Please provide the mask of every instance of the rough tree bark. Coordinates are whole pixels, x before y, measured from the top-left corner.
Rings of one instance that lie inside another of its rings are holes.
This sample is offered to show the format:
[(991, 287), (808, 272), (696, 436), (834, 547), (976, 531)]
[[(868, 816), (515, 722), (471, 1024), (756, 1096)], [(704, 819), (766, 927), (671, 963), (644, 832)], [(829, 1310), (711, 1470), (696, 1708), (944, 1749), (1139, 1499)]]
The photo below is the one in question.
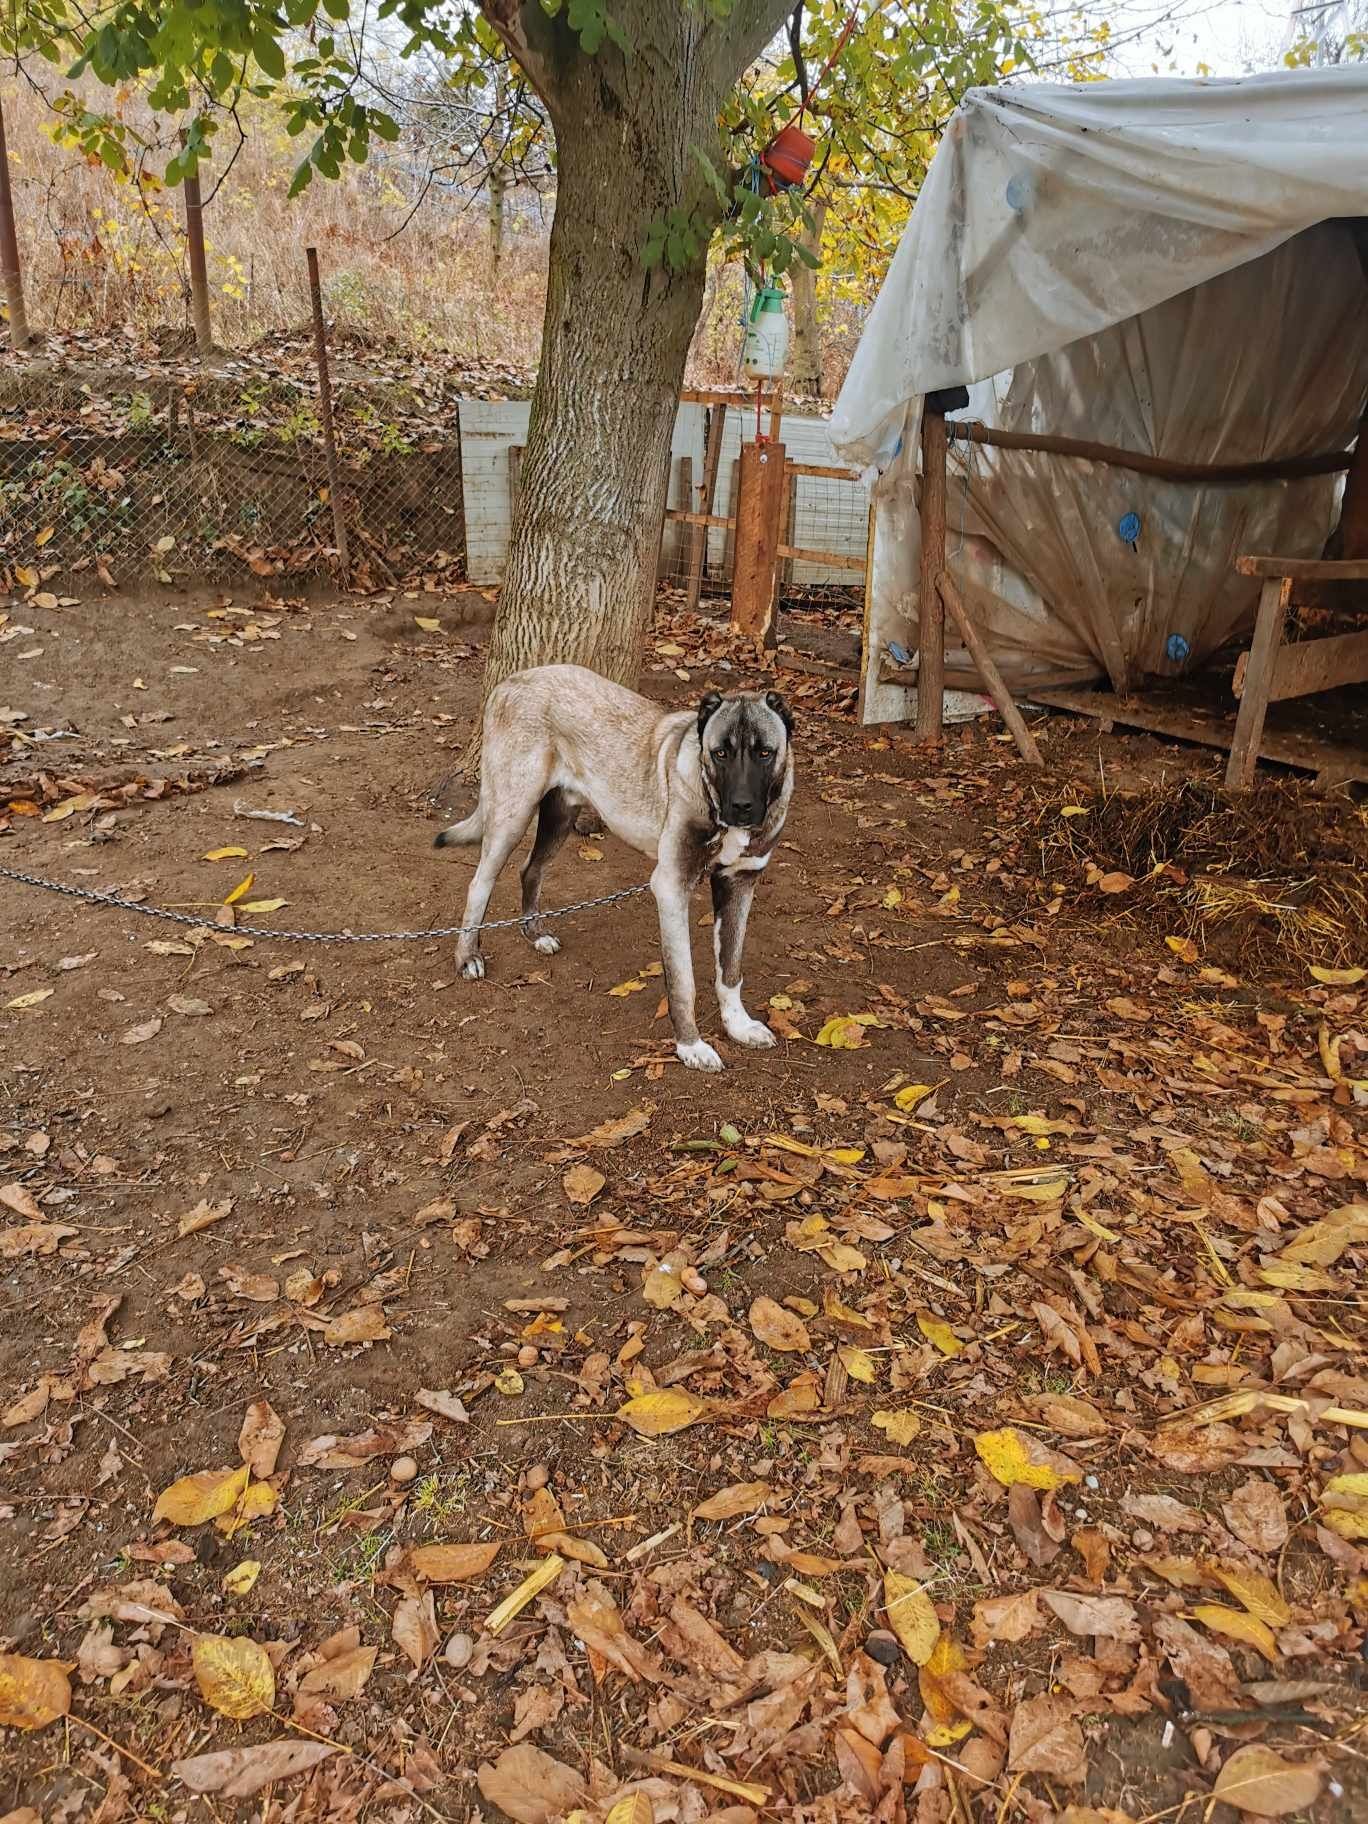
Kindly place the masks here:
[(726, 20), (678, 0), (617, 0), (613, 10), (632, 48), (628, 56), (607, 43), (592, 57), (581, 52), (562, 15), (549, 20), (538, 5), (485, 0), (486, 12), (545, 101), (557, 139), (557, 185), (542, 354), (520, 474), (520, 492), (485, 676), (485, 691), (516, 669), (552, 661), (582, 663), (622, 682), (635, 683), (654, 593), (654, 568), (664, 513), (673, 420), (706, 279), (703, 253), (684, 270), (645, 269), (641, 253), (651, 225), (672, 208), (695, 209), (706, 220), (705, 241), (716, 219), (697, 154), (721, 160), (718, 115), (724, 96), (780, 23), (792, 0), (740, 0)]
[[(816, 272), (799, 260), (791, 267), (794, 332), (787, 391), (791, 397), (820, 397), (822, 388), (822, 354), (817, 312)], [(828, 205), (825, 200), (809, 200), (812, 228), (803, 228), (799, 244), (816, 257), (820, 252), (822, 234)]]

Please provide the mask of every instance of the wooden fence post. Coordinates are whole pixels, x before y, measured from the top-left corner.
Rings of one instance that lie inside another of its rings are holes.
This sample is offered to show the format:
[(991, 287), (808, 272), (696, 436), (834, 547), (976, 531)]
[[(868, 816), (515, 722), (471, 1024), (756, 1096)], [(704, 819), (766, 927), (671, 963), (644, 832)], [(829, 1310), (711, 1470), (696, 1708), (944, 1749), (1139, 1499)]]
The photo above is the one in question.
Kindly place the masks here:
[[(714, 405), (708, 409), (706, 419), (703, 471), (695, 510), (704, 516), (713, 514), (727, 411), (726, 405)], [(689, 527), (691, 535), (686, 601), (686, 607), (691, 613), (697, 610), (705, 571), (710, 528), (706, 526)]]
[(213, 350), (212, 330), (204, 239), (201, 188), (197, 172), (183, 179), (186, 235), (192, 320), (198, 354), (208, 356)]
[(921, 434), (922, 482), (919, 517), (921, 538), (919, 593), (919, 646), (916, 737), (919, 742), (938, 743), (942, 736), (944, 699), (944, 605), (938, 584), (946, 556), (947, 435), (943, 409), (937, 409), (929, 396), (924, 402)]
[(775, 579), (786, 455), (783, 444), (753, 442), (741, 446), (739, 496), (736, 505), (735, 561), (732, 596), (732, 627), (762, 642), (767, 641), (772, 629)]
[(320, 418), (339, 566), (344, 577), (349, 568), (349, 544), (339, 480), (339, 468), (335, 439), (331, 388), (317, 251), (313, 246), (306, 251), (320, 397)]
[(17, 351), (27, 349), (30, 344), (16, 232), (3, 113), (0, 108), (0, 277), (3, 281), (9, 322), (11, 348)]

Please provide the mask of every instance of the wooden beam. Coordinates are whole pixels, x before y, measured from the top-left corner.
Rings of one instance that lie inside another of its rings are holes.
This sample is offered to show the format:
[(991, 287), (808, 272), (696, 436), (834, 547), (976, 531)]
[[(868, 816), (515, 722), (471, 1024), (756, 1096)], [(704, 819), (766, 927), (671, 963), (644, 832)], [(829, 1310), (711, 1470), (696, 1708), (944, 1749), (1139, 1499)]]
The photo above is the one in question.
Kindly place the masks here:
[(735, 524), (734, 517), (713, 514), (697, 513), (680, 509), (668, 509), (665, 516), (668, 521), (694, 527), (720, 528), (733, 529)]
[[(1268, 696), (1270, 702), (1282, 701), (1339, 687), (1368, 682), (1368, 631), (1308, 640), (1282, 646), (1277, 655)], [(1247, 685), (1248, 667), (1246, 663), (1243, 677), (1237, 673), (1235, 694), (1242, 699)]]
[[(703, 577), (706, 567), (708, 528), (718, 522), (713, 510), (726, 421), (726, 406), (718, 405), (709, 410), (706, 421), (703, 473), (698, 492), (697, 509), (706, 523), (693, 532), (689, 552), (689, 566), (686, 593), (686, 609), (696, 611), (700, 597)], [(722, 519), (723, 526), (731, 527), (731, 516)]]
[(921, 434), (922, 477), (919, 512), (921, 540), (919, 595), (919, 650), (916, 737), (920, 743), (938, 743), (942, 737), (944, 705), (944, 606), (937, 583), (946, 561), (946, 531), (947, 440), (945, 417), (930, 409), (929, 402), (924, 405)]
[(855, 482), (860, 481), (860, 471), (839, 465), (800, 463), (790, 461), (787, 465), (788, 471), (791, 475)]
[(1225, 782), (1229, 790), (1248, 790), (1253, 783), (1270, 691), (1291, 592), (1291, 580), (1274, 576), (1264, 580), (1243, 691)]
[(959, 592), (948, 572), (942, 570), (937, 579), (939, 593), (959, 632), (997, 709), (1014, 740), (1021, 756), (1028, 764), (1039, 767), (1043, 762), (1038, 746), (1011, 696), (985, 642), (969, 616)]
[[(1368, 558), (1368, 410), (1360, 418), (1353, 459), (1347, 476), (1340, 517), (1340, 546), (1343, 558), (1350, 560)], [(1368, 242), (1360, 242), (1360, 257), (1364, 257)]]
[(1347, 560), (1299, 559), (1266, 556), (1245, 555), (1235, 558), (1235, 568), (1240, 574), (1266, 579), (1287, 578), (1296, 581), (1345, 581), (1368, 580), (1368, 559)]
[(776, 550), (776, 558), (806, 562), (829, 568), (846, 569), (863, 573), (866, 567), (866, 558), (841, 553), (797, 547), (781, 543)]
[[(738, 406), (755, 411), (755, 391), (711, 389), (685, 389), (679, 393), (680, 403), (727, 407)], [(768, 407), (772, 409), (775, 399), (780, 396), (777, 388), (767, 399), (762, 399), (762, 409)]]
[(1189, 463), (1100, 443), (1065, 436), (1006, 431), (974, 422), (958, 421), (949, 427), (951, 439), (1000, 449), (1052, 454), (1098, 463), (1167, 480), (1216, 486), (1241, 485), (1253, 482), (1304, 478), (1348, 470), (1353, 459), (1349, 452), (1329, 452), (1280, 460), (1239, 464), (1211, 464)]
[(783, 445), (751, 442), (742, 445), (735, 531), (735, 563), (732, 594), (732, 627), (758, 641), (765, 641), (772, 627), (774, 582), (784, 470)]

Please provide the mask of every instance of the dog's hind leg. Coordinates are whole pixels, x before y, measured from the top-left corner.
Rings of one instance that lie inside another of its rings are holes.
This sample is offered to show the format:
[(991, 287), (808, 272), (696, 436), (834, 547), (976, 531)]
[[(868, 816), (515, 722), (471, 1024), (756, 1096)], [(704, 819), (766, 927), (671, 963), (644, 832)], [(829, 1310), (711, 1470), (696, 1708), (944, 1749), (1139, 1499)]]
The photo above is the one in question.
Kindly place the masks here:
[(535, 841), (521, 873), (522, 891), (523, 932), (539, 953), (550, 956), (560, 950), (560, 940), (547, 932), (540, 916), (540, 891), (545, 870), (575, 826), (578, 807), (560, 788), (554, 788), (541, 798)]
[(511, 816), (504, 812), (497, 825), (485, 825), (480, 859), (469, 886), (462, 922), (462, 930), (456, 946), (456, 963), (461, 975), (473, 979), (483, 978), (485, 967), (480, 951), (478, 928), (484, 919), (495, 883), (525, 831), (531, 810), (531, 806), (517, 810)]

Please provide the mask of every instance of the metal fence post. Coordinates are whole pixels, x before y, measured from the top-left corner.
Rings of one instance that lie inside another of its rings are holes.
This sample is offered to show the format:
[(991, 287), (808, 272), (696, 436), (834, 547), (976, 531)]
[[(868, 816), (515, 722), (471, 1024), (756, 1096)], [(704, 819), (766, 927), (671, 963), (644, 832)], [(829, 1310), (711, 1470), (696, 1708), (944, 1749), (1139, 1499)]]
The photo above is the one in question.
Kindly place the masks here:
[(306, 251), (320, 397), (320, 417), (336, 544), (341, 571), (345, 574), (349, 568), (349, 545), (339, 481), (339, 469), (335, 439), (331, 389), (317, 250), (311, 246)]
[(11, 188), (10, 171), (5, 135), (3, 112), (0, 108), (0, 277), (3, 281), (9, 320), (11, 348), (18, 351), (28, 348), (30, 341), (23, 292)]

